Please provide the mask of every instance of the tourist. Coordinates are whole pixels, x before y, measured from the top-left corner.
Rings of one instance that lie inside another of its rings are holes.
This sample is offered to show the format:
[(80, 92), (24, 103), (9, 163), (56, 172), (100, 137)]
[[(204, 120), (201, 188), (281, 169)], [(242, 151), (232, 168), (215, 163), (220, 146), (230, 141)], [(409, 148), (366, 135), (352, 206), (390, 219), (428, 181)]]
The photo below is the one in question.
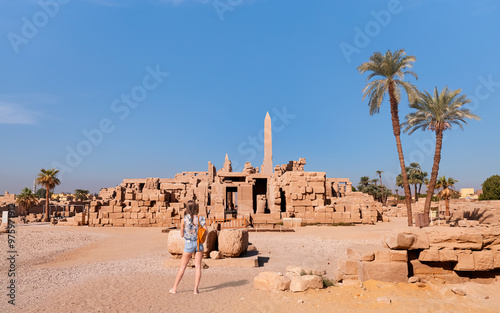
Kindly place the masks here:
[(184, 274), (187, 265), (194, 252), (195, 254), (195, 270), (196, 268), (195, 279), (194, 294), (199, 294), (198, 288), (201, 277), (201, 268), (203, 253), (203, 243), (205, 238), (199, 238), (199, 229), (200, 227), (206, 230), (205, 222), (206, 222), (205, 218), (201, 216), (198, 216), (198, 210), (193, 200), (188, 201), (184, 217), (181, 223), (181, 229), (180, 234), (185, 240), (184, 250), (174, 285), (169, 291), (172, 295), (177, 292), (177, 288)]

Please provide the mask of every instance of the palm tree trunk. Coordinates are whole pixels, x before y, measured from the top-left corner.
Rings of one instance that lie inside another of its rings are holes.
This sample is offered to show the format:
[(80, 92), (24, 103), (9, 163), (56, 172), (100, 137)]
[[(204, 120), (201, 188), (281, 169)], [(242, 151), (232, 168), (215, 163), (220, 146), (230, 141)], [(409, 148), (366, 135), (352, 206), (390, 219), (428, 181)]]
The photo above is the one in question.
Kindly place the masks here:
[(448, 217), (450, 216), (449, 203), (449, 197), (447, 197), (449, 196), (445, 197), (445, 205), (446, 207), (445, 212), (445, 216)]
[(381, 177), (381, 173), (380, 172), (379, 177), (381, 189), (381, 193), (382, 193), (381, 197), (381, 201), (384, 206), (385, 204), (385, 199), (383, 186)]
[(44, 222), (48, 222), (50, 221), (49, 214), (49, 190), (48, 186), (44, 186), (46, 187), (46, 200), (45, 215)]
[(441, 157), (442, 142), (443, 136), (443, 128), (436, 128), (436, 145), (435, 150), (434, 161), (432, 169), (431, 176), (424, 206), (424, 212), (426, 223), (425, 227), (428, 225), (428, 221), (431, 203), (437, 179), (439, 168), (440, 161)]
[(413, 222), (411, 204), (411, 193), (405, 166), (404, 157), (400, 136), (401, 133), (400, 124), (398, 113), (398, 104), (396, 100), (395, 95), (394, 83), (391, 81), (389, 84), (389, 93), (391, 108), (391, 115), (393, 130), (394, 135), (396, 139), (397, 149), (399, 157), (404, 188), (405, 194), (405, 200), (407, 208), (408, 222), (408, 226), (412, 226)]
[(415, 202), (418, 202), (418, 197), (417, 188), (417, 184), (414, 185), (415, 198)]

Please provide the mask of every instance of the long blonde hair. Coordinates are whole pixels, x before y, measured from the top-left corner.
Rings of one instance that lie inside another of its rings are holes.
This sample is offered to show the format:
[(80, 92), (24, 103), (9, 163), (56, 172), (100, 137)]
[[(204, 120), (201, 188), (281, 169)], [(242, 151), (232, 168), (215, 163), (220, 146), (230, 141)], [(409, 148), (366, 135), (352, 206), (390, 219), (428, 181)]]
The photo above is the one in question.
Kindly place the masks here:
[(194, 221), (193, 216), (199, 213), (198, 212), (195, 202), (193, 200), (189, 200), (187, 203), (186, 210), (186, 214), (188, 214), (190, 216), (191, 220), (191, 225), (194, 225)]

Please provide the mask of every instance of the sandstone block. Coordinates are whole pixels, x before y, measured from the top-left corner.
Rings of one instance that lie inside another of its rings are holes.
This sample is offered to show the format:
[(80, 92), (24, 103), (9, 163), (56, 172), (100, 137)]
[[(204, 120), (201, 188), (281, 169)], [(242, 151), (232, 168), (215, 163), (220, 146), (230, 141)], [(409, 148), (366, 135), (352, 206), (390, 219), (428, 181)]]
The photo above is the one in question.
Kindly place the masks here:
[(309, 289), (319, 289), (323, 288), (323, 280), (320, 276), (314, 275), (302, 275), (304, 276), (299, 276), (295, 277), (291, 280), (290, 287), (290, 291), (295, 292), (301, 292), (305, 291)]
[(407, 256), (408, 252), (404, 250), (391, 250), (390, 253), (390, 261), (393, 262), (407, 262), (408, 257)]
[(211, 251), (210, 254), (210, 258), (213, 259), (221, 259), (222, 257), (222, 253), (219, 251)]
[(496, 227), (489, 227), (487, 228), (483, 228), (482, 227), (481, 232), (483, 239), (483, 249), (500, 250), (500, 228)]
[(436, 274), (440, 275), (444, 275), (453, 273), (453, 266), (451, 262), (428, 262), (424, 264), (418, 260), (411, 260), (410, 265), (412, 269), (415, 276), (435, 275)]
[(283, 226), (286, 227), (290, 228), (293, 227), (293, 218), (283, 218)]
[(375, 261), (371, 262), (358, 262), (358, 272), (359, 280), (363, 281), (370, 280), (377, 280), (387, 282), (391, 282), (395, 283), (402, 282), (407, 282), (408, 278), (408, 267), (406, 262), (382, 262)]
[(210, 256), (212, 251), (217, 250), (218, 238), (218, 234), (216, 230), (209, 230), (207, 233), (206, 240), (204, 243), (204, 254), (207, 258), (209, 254)]
[(168, 234), (167, 244), (167, 248), (170, 254), (176, 255), (174, 254), (180, 255), (183, 253), (184, 247), (184, 240), (181, 236), (179, 230), (171, 230)]
[(375, 253), (375, 260), (379, 262), (390, 262), (390, 249), (376, 249), (374, 255)]
[(390, 249), (401, 250), (409, 250), (416, 241), (417, 237), (413, 234), (405, 233), (389, 233), (385, 238), (385, 242)]
[(260, 272), (254, 279), (254, 286), (257, 290), (268, 291), (280, 291), (289, 290), (291, 281), (290, 278), (284, 276), (280, 273), (272, 272)]
[(477, 230), (472, 228), (433, 227), (426, 230), (428, 237), (430, 246), (440, 249), (443, 248), (463, 250), (466, 249), (477, 250), (481, 250), (483, 245), (481, 233)]
[(248, 230), (230, 229), (225, 229), (219, 232), (218, 241), (219, 250), (224, 256), (229, 257), (237, 257), (246, 252), (248, 247)]
[(496, 269), (500, 268), (500, 251), (494, 251), (494, 266)]
[(494, 255), (493, 251), (489, 250), (484, 250), (480, 251), (473, 251), (472, 254), (474, 257), (474, 270), (477, 271), (486, 271), (493, 270), (494, 268)]
[(458, 254), (460, 250), (455, 250), (445, 249), (441, 249), (443, 250), (439, 250), (439, 261), (442, 262), (457, 262), (458, 260)]
[(348, 258), (355, 260), (364, 261), (373, 261), (375, 257), (373, 249), (370, 249), (362, 246), (356, 247), (352, 246), (354, 247), (349, 247), (347, 250), (347, 254)]
[(439, 262), (440, 260), (439, 250), (435, 249), (428, 249), (420, 252), (418, 259), (419, 261), (430, 262)]
[(302, 267), (298, 266), (289, 266), (286, 268), (286, 272), (289, 273), (293, 273), (300, 276), (301, 275), (314, 275), (321, 276), (326, 274), (326, 271), (322, 270), (307, 268)]
[(468, 254), (469, 253), (459, 253), (457, 259), (459, 260), (454, 268), (455, 271), (474, 271), (475, 267), (474, 256), (472, 253)]
[(385, 241), (389, 248), (397, 250), (406, 250), (425, 249), (429, 249), (429, 243), (427, 234), (424, 230), (414, 227), (407, 227), (399, 230), (395, 230), (389, 234), (385, 237)]

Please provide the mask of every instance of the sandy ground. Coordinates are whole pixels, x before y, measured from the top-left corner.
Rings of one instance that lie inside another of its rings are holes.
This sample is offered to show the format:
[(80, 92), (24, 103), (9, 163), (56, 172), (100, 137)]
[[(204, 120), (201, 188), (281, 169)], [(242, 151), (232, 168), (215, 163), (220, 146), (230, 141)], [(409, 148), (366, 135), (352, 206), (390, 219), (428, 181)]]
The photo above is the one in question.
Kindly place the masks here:
[[(350, 286), (335, 286), (323, 290), (294, 293), (287, 292), (271, 293), (253, 290), (253, 278), (261, 271), (284, 271), (287, 265), (298, 265), (326, 270), (332, 276), (338, 259), (345, 256), (347, 247), (353, 244), (380, 245), (380, 239), (388, 230), (405, 225), (405, 219), (396, 219), (392, 222), (348, 227), (301, 227), (294, 233), (250, 233), (250, 240), (258, 249), (263, 262), (260, 268), (211, 268), (204, 270), (199, 295), (193, 295), (194, 269), (188, 269), (176, 295), (167, 294), (176, 274), (176, 269), (163, 267), (164, 260), (170, 257), (166, 249), (167, 234), (161, 233), (160, 228), (106, 228), (35, 226), (21, 226), (17, 228), (16, 293), (16, 306), (8, 305), (6, 296), (1, 296), (0, 312), (251, 312), (500, 312), (500, 283), (490, 284), (467, 283), (459, 286), (468, 296), (458, 296), (451, 292), (451, 285), (437, 285), (429, 284), (423, 288), (408, 284), (394, 284), (371, 281)], [(7, 236), (0, 235), (2, 250), (0, 280), (4, 291), (7, 284)], [(391, 304), (377, 303), (377, 297), (387, 296), (392, 300)]]

